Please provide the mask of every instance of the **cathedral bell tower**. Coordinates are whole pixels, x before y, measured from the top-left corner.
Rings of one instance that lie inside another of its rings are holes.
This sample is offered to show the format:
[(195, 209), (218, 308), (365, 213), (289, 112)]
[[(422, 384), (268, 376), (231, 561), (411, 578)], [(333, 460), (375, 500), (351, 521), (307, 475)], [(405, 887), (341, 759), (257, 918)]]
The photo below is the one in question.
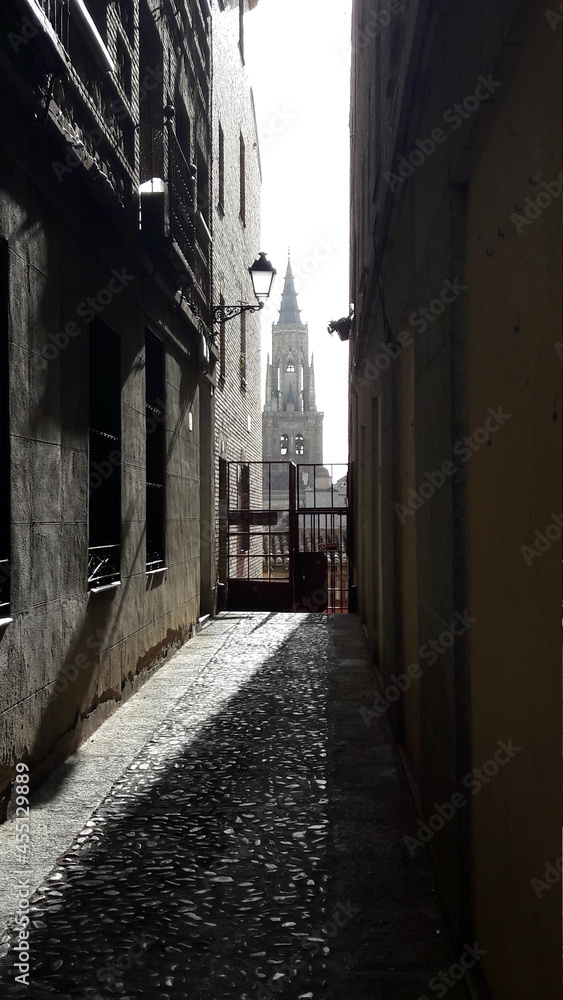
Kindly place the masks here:
[(266, 397), (263, 415), (263, 461), (292, 461), (298, 465), (322, 463), (322, 437), (323, 413), (319, 413), (316, 408), (313, 357), (309, 363), (308, 326), (302, 323), (290, 261), (288, 262), (278, 322), (272, 325), (272, 349), (267, 360), (266, 385)]

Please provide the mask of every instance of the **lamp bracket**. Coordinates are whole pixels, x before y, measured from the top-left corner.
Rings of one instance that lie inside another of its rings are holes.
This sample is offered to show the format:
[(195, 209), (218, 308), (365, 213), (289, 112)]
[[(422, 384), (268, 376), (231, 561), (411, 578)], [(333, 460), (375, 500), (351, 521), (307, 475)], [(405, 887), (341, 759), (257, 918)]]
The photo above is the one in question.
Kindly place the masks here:
[(220, 323), (229, 321), (244, 313), (254, 313), (261, 310), (264, 304), (263, 302), (254, 305), (240, 304), (234, 306), (222, 305), (213, 307), (212, 311), (213, 323)]

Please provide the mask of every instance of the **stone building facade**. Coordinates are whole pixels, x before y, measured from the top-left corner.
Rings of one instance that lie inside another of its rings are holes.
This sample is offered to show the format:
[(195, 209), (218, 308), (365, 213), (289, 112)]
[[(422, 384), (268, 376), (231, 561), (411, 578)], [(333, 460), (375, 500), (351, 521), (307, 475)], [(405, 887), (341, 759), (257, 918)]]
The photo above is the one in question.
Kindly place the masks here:
[(209, 459), (212, 358), (211, 327), (211, 20), (207, 0), (171, 3), (154, 0), (67, 3), (6, 0), (0, 13), (0, 85), (5, 96), (0, 119), (0, 272), (2, 285), (0, 334), (2, 523), (0, 535), (0, 666), (1, 814), (5, 812), (16, 761), (28, 762), (34, 782), (64, 758), (143, 681), (143, 677), (196, 628), (202, 607), (211, 600), (210, 545), (199, 529), (204, 515), (211, 521), (212, 469)]
[(356, 304), (350, 343), (350, 450), (356, 531), (353, 569), (359, 604), (383, 690), (382, 698), (364, 711), (368, 727), (386, 712), (404, 749), (421, 820), (417, 828), (405, 831), (405, 857), (428, 844), (454, 940), (461, 951), (464, 942), (477, 941), (483, 957), (469, 974), (475, 995), (510, 1000), (560, 995), (560, 897), (548, 885), (560, 867), (559, 777), (560, 732), (561, 342), (561, 15), (553, 4), (517, 0), (438, 5), (354, 0), (352, 36), (351, 300)]
[(265, 402), (263, 414), (263, 461), (292, 461), (299, 466), (323, 462), (323, 414), (317, 411), (315, 393), (314, 359), (309, 360), (308, 325), (302, 323), (290, 260), (288, 262), (278, 322), (272, 325), (272, 351), (267, 360)]
[[(255, 304), (255, 299), (249, 269), (260, 253), (260, 205), (261, 177), (259, 147), (253, 96), (245, 66), (244, 25), (249, 12), (257, 6), (258, 0), (218, 0), (213, 5), (213, 145), (214, 149), (212, 202), (213, 212), (213, 300), (215, 305)], [(213, 449), (215, 530), (210, 533), (213, 540), (213, 587), (226, 580), (226, 522), (225, 499), (227, 462), (260, 462), (262, 454), (260, 335), (260, 315), (248, 312), (214, 326), (214, 345), (217, 355), (213, 404)]]

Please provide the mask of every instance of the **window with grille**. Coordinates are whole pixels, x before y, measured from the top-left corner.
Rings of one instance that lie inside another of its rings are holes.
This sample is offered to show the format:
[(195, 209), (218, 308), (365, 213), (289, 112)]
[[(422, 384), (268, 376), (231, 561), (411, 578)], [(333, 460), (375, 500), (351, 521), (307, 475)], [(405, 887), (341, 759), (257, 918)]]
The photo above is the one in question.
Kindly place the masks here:
[(289, 439), (287, 434), (282, 434), (280, 441), (280, 451), (282, 456), (288, 455), (289, 443)]
[[(220, 322), (219, 338), (220, 360), (219, 380), (220, 384), (224, 384), (226, 377), (226, 326), (224, 318)], [(225, 300), (223, 295), (221, 292), (219, 300), (219, 304), (223, 307), (225, 306)]]
[(11, 512), (10, 466), (9, 409), (9, 342), (8, 338), (9, 324), (8, 312), (9, 294), (9, 258), (8, 241), (1, 238), (0, 243), (0, 619), (10, 616), (10, 534)]
[(121, 346), (118, 335), (97, 318), (90, 326), (89, 339), (89, 499), (88, 522), (89, 539), (88, 586), (92, 589), (118, 584), (120, 580), (121, 530)]
[(165, 355), (163, 342), (150, 330), (146, 328), (145, 335), (146, 434), (146, 568), (148, 573), (165, 568), (165, 503), (166, 499), (165, 478)]
[(157, 179), (165, 180), (164, 130), (163, 110), (164, 104), (164, 90), (161, 82), (164, 77), (162, 58), (162, 45), (154, 20), (145, 4), (139, 6), (140, 26), (139, 40), (140, 48), (140, 66), (152, 69), (150, 86), (145, 89), (143, 99), (139, 101), (139, 178), (141, 185)]
[(246, 314), (242, 312), (240, 319), (241, 324), (240, 331), (240, 364), (241, 384), (241, 388), (245, 388), (246, 384), (247, 364), (247, 339)]
[(242, 134), (240, 134), (240, 217), (243, 223), (245, 223), (246, 217), (246, 156), (245, 143)]
[(221, 124), (219, 124), (218, 145), (218, 206), (221, 211), (224, 212), (225, 181), (225, 146), (224, 131)]
[(210, 221), (210, 211), (211, 207), (209, 181), (209, 164), (207, 152), (198, 143), (197, 148), (197, 208), (208, 225)]
[(299, 434), (295, 436), (295, 455), (304, 455), (304, 439), (303, 435)]
[(294, 362), (290, 359), (289, 361), (288, 359), (286, 371), (289, 373), (291, 373), (295, 372), (295, 367)]
[(244, 63), (244, 6), (245, 0), (239, 0), (239, 47), (242, 60)]
[[(240, 510), (250, 510), (250, 465), (244, 464), (239, 467), (238, 496), (238, 506)], [(239, 546), (239, 552), (246, 552), (250, 550), (250, 529), (249, 525), (240, 524), (238, 538)]]

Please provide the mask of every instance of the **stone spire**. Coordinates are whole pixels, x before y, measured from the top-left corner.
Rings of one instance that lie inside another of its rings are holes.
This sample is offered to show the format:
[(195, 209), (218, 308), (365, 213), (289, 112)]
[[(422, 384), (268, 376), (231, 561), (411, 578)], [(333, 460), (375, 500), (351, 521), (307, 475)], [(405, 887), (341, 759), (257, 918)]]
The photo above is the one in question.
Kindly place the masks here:
[(287, 269), (282, 297), (279, 320), (277, 324), (285, 326), (300, 326), (302, 323), (299, 309), (290, 259), (288, 259)]
[(272, 325), (272, 349), (268, 358), (266, 384), (266, 400), (263, 415), (263, 460), (272, 462), (292, 460), (298, 465), (322, 464), (323, 454), (323, 414), (318, 412), (316, 407), (313, 359), (309, 363), (308, 326), (301, 320), (290, 259), (289, 257), (278, 322)]

